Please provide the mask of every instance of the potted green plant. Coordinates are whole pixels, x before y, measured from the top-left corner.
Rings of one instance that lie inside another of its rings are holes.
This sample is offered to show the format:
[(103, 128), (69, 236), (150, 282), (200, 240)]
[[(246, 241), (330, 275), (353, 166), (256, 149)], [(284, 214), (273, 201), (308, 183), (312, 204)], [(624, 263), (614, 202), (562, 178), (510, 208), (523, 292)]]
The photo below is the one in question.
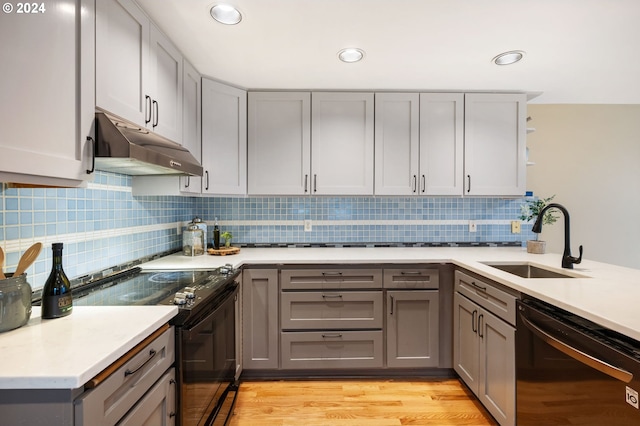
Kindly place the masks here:
[[(536, 198), (528, 200), (526, 203), (521, 205), (521, 214), (518, 219), (527, 222), (535, 222), (540, 213), (544, 208), (548, 204), (552, 201), (555, 195), (547, 198)], [(535, 234), (536, 240), (527, 240), (527, 253), (544, 254), (546, 250), (546, 242), (538, 240), (539, 234)], [(543, 222), (544, 225), (550, 225), (556, 222), (558, 218), (555, 214), (555, 209), (551, 209), (544, 213)]]
[(222, 233), (221, 236), (225, 241), (224, 245), (226, 246), (224, 247), (230, 247), (232, 238), (233, 238), (232, 233), (228, 231), (226, 231)]

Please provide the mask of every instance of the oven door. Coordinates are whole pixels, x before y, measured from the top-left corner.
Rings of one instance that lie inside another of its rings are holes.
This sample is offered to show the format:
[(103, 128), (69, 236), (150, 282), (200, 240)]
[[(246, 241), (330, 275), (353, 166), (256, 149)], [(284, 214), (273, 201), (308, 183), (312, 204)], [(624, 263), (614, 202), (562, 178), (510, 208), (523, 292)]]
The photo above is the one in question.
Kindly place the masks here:
[(207, 313), (203, 313), (200, 318), (179, 328), (177, 332), (179, 375), (180, 426), (205, 425), (211, 423), (218, 413), (228, 387), (234, 382), (235, 368), (235, 302), (239, 286), (235, 283), (222, 300)]

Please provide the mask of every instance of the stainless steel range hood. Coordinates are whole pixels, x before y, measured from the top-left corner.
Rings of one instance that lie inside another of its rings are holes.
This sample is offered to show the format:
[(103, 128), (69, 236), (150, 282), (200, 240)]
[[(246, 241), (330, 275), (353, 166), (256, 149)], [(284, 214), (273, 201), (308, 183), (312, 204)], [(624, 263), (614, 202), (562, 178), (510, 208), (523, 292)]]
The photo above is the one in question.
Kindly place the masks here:
[(95, 112), (96, 132), (95, 169), (109, 171), (129, 175), (179, 175), (202, 176), (203, 168), (196, 158), (186, 149), (178, 144), (131, 123), (103, 112)]

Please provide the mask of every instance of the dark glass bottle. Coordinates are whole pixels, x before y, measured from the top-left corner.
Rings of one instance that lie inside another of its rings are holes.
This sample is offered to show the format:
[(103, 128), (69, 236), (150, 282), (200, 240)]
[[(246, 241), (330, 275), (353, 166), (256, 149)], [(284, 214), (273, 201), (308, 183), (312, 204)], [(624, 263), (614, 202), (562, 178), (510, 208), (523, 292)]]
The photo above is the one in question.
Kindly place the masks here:
[(42, 311), (41, 318), (46, 319), (59, 318), (70, 314), (73, 308), (70, 282), (63, 269), (62, 264), (62, 257), (63, 243), (52, 243), (53, 263), (51, 272), (42, 290)]
[(220, 232), (217, 217), (215, 219), (213, 233), (213, 245), (216, 250), (220, 248)]

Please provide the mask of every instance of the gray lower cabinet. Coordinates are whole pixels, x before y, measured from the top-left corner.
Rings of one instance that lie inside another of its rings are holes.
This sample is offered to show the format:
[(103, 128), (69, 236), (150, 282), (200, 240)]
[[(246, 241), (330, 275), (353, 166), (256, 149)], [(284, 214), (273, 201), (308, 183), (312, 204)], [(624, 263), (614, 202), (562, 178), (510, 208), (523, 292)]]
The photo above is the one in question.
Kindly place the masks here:
[(277, 269), (255, 269), (251, 268), (243, 270), (242, 283), (242, 345), (243, 369), (277, 369), (279, 356), (278, 296), (279, 292)]
[(313, 331), (281, 332), (281, 353), (283, 369), (311, 369), (376, 368), (383, 367), (383, 334), (381, 330), (353, 331)]
[(383, 329), (384, 317), (382, 283), (382, 269), (373, 267), (342, 266), (307, 269), (283, 269), (281, 273), (280, 312), (281, 369), (309, 369), (378, 368), (384, 366), (384, 340)]
[(385, 290), (386, 304), (386, 365), (390, 368), (406, 368), (439, 367), (439, 273), (438, 269), (415, 266), (408, 266), (400, 268), (385, 268), (383, 275), (383, 286)]
[[(174, 351), (175, 339), (174, 329), (171, 327), (141, 349), (118, 369), (106, 378), (95, 380), (95, 384), (89, 384), (84, 387), (93, 387), (74, 402), (75, 408), (75, 426), (100, 424), (113, 425), (135, 411), (135, 419), (143, 419), (150, 416), (164, 419), (160, 422), (152, 424), (175, 424), (175, 379), (173, 370), (169, 370), (175, 359)], [(146, 424), (143, 422), (131, 422), (127, 424)], [(149, 394), (150, 389), (154, 390), (154, 394)], [(161, 384), (158, 380), (164, 380)]]
[[(481, 280), (457, 270), (455, 276), (454, 311), (454, 368), (461, 378), (477, 396), (485, 407), (502, 426), (515, 425), (515, 326), (505, 318), (515, 318), (515, 301), (517, 296), (498, 288), (485, 280)], [(496, 306), (500, 306), (499, 310), (494, 310)]]
[(131, 426), (148, 425), (167, 426), (175, 424), (176, 412), (176, 388), (175, 373), (174, 369), (170, 369), (149, 391), (140, 401), (118, 424), (118, 426)]
[(439, 367), (439, 311), (438, 306), (439, 296), (438, 291), (404, 291), (396, 290), (386, 292), (387, 302), (386, 344), (387, 358), (387, 366), (391, 368), (402, 367)]

